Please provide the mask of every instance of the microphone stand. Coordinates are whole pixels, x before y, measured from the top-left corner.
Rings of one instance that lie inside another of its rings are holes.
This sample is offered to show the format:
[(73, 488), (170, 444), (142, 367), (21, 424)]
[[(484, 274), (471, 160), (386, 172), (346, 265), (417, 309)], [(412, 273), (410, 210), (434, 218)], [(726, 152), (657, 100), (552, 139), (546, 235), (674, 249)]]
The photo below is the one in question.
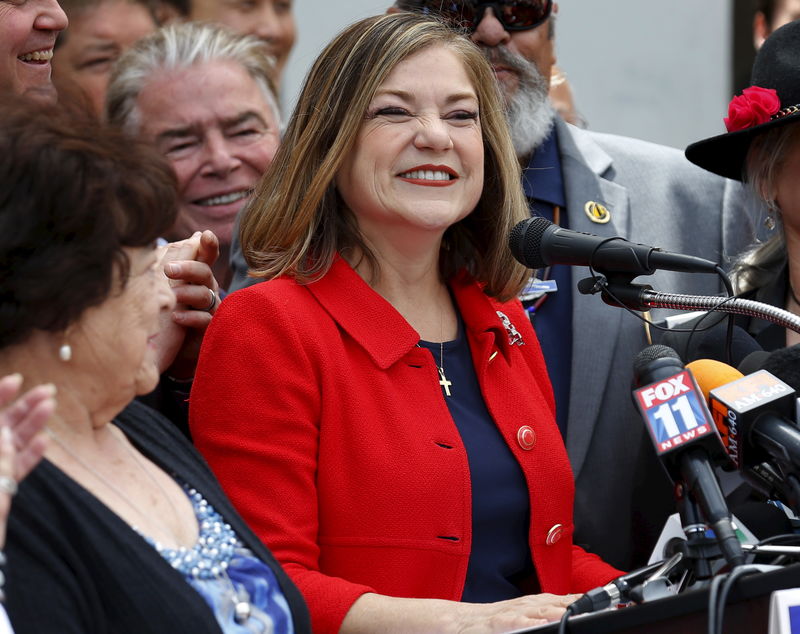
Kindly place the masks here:
[(627, 308), (638, 311), (645, 311), (651, 308), (662, 308), (680, 310), (694, 310), (713, 311), (759, 318), (800, 333), (800, 317), (782, 309), (761, 302), (733, 297), (727, 298), (712, 296), (688, 295), (655, 291), (650, 285), (632, 284), (632, 276), (625, 274), (599, 274), (594, 277), (585, 278), (578, 283), (578, 289), (583, 294), (600, 294), (604, 302), (612, 306)]
[(677, 503), (683, 529), (686, 536), (686, 540), (676, 538), (670, 541), (665, 549), (665, 555), (670, 556), (681, 552), (686, 566), (691, 566), (695, 581), (706, 581), (714, 575), (710, 561), (722, 558), (722, 554), (716, 538), (711, 538), (706, 536), (707, 525), (697, 504), (683, 484), (677, 484), (676, 489)]
[(742, 549), (748, 553), (759, 554), (776, 554), (785, 555), (800, 556), (800, 546), (778, 545), (745, 544), (743, 543)]

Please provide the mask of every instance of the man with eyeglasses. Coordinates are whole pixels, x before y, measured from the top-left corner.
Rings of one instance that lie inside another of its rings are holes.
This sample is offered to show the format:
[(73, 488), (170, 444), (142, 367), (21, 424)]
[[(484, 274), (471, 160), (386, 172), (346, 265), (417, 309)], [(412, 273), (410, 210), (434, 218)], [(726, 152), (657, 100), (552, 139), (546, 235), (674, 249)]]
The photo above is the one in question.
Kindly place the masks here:
[[(483, 51), (493, 67), (505, 97), (510, 130), (523, 170), (523, 185), (533, 211), (564, 227), (610, 237), (620, 235), (634, 241), (720, 261), (737, 253), (753, 236), (745, 225), (745, 212), (736, 206), (743, 198), (737, 185), (695, 168), (676, 150), (633, 139), (582, 130), (567, 124), (555, 113), (548, 100), (549, 79), (555, 59), (555, 16), (559, 7), (551, 0), (502, 0), (495, 2), (474, 2), (466, 0), (397, 0), (389, 11), (407, 10), (435, 15), (465, 32)], [(620, 309), (608, 307), (598, 298), (578, 294), (576, 283), (588, 275), (585, 268), (558, 266), (538, 273), (539, 279), (523, 298), (538, 335), (552, 381), (557, 405), (557, 417), (576, 477), (575, 542), (620, 568), (629, 569), (645, 563), (666, 519), (675, 510), (671, 486), (652, 449), (643, 424), (633, 406), (631, 396), (632, 360), (649, 341), (643, 323)], [(719, 291), (718, 280), (712, 276), (660, 272), (647, 281), (659, 290), (712, 295)]]

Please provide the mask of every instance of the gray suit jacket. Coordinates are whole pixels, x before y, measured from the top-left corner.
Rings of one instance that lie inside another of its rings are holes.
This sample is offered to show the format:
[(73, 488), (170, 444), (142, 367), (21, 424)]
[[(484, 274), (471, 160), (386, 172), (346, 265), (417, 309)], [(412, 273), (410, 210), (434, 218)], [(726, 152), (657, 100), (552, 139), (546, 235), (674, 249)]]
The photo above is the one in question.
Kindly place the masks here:
[(233, 236), (230, 253), (230, 264), (232, 272), (231, 281), (228, 290), (229, 293), (242, 288), (250, 286), (263, 280), (263, 278), (248, 277), (248, 266), (244, 257), (239, 238), (239, 224), (244, 208), (238, 213), (233, 232)]
[[(573, 267), (573, 295), (571, 384), (566, 444), (576, 480), (575, 515), (575, 541), (616, 566), (629, 569), (645, 563), (667, 516), (674, 511), (672, 488), (652, 448), (643, 422), (631, 399), (632, 365), (635, 354), (648, 345), (643, 323), (620, 308), (608, 307), (598, 296), (584, 296), (577, 291), (576, 283), (589, 274), (585, 267)], [(690, 164), (678, 150), (623, 137), (580, 130), (559, 120), (557, 126), (570, 229), (611, 237), (619, 235), (634, 241), (720, 262), (724, 266), (753, 239), (753, 214), (749, 209), (752, 199), (740, 184), (717, 177)], [(637, 279), (660, 291), (712, 295), (721, 290), (717, 276), (659, 271), (654, 275)], [(608, 224), (595, 224), (584, 211), (586, 201), (602, 203), (612, 214)]]

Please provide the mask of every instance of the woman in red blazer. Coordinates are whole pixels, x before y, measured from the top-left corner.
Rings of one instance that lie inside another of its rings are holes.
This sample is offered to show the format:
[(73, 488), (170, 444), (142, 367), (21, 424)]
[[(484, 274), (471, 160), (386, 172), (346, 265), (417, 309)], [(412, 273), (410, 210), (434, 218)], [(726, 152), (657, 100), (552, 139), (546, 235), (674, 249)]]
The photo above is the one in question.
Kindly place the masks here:
[(190, 402), (192, 435), (241, 513), (279, 559), (307, 599), (315, 632), (509, 630), (557, 619), (576, 594), (606, 582), (620, 573), (572, 543), (573, 480), (555, 419), (552, 394), (534, 332), (515, 298), (529, 273), (507, 252), (506, 235), (528, 212), (519, 185), (519, 170), (494, 84), (493, 72), (476, 47), (437, 22), (409, 13), (369, 18), (348, 28), (327, 47), (310, 72), (278, 155), (242, 221), (242, 244), (253, 273), (269, 280), (228, 296), (206, 335)]

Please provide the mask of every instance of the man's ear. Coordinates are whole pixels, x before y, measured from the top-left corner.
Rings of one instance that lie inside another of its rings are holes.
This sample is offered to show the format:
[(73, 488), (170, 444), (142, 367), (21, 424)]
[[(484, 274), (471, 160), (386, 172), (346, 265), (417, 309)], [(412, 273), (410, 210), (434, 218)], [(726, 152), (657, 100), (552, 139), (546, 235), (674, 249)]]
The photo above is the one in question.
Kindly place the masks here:
[(386, 12), (387, 14), (391, 14), (400, 12), (400, 9), (394, 5), (393, 5), (389, 7)]

